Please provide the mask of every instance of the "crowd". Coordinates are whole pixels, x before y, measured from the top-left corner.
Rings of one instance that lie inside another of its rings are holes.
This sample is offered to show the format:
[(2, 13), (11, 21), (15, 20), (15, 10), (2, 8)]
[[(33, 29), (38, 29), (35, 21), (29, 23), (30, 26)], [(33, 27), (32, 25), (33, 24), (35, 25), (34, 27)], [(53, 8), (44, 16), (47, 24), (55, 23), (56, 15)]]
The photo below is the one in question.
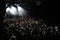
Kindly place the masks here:
[(5, 30), (5, 31), (8, 36), (8, 40), (49, 40), (47, 39), (51, 40), (53, 36), (54, 37), (56, 37), (52, 39), (59, 38), (60, 36), (60, 27), (58, 26), (48, 26), (47, 23), (46, 25), (42, 19), (38, 19), (26, 17), (14, 17), (12, 18), (8, 18), (4, 19), (3, 24), (4, 22)]

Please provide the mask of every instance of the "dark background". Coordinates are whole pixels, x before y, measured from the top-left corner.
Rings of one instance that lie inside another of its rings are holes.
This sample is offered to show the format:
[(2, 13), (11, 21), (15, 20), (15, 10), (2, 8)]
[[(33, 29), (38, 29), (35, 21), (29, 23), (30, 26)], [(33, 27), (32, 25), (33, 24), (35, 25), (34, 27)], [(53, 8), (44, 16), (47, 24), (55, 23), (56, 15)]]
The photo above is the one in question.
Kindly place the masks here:
[(58, 11), (59, 7), (57, 1), (48, 0), (50, 1), (46, 0), (38, 0), (42, 2), (43, 3), (37, 6), (35, 3), (31, 3), (34, 5), (31, 5), (31, 14), (34, 16), (42, 18), (45, 20), (46, 20), (47, 24), (50, 25), (59, 25), (60, 23), (60, 16)]

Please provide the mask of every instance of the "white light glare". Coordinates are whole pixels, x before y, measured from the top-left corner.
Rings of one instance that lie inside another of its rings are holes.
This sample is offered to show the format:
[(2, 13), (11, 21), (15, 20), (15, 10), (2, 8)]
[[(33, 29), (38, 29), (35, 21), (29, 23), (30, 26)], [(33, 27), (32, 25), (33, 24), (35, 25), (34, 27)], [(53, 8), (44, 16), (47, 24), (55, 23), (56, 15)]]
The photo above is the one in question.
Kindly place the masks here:
[(23, 8), (18, 5), (17, 6), (16, 4), (17, 8), (13, 6), (9, 7), (6, 8), (6, 13), (10, 14), (11, 15), (17, 15), (21, 16), (26, 15), (27, 11), (23, 9)]

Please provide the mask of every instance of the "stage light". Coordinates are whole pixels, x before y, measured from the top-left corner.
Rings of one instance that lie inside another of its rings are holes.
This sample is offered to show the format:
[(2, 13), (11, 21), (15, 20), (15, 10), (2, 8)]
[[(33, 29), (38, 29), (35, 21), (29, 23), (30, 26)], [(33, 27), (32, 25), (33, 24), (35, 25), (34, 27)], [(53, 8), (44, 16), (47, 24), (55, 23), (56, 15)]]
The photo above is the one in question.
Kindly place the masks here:
[[(17, 4), (14, 6), (13, 5), (11, 6), (6, 8), (6, 12), (7, 14), (17, 16), (15, 15), (21, 16), (28, 15), (26, 13), (28, 12), (25, 10)], [(15, 7), (16, 6), (18, 7)]]
[(11, 15), (16, 15), (17, 13), (17, 9), (13, 6), (10, 7), (12, 8), (8, 7), (6, 10), (6, 12)]
[(23, 16), (26, 15), (27, 11), (25, 10), (21, 7), (17, 5), (18, 12), (19, 16)]

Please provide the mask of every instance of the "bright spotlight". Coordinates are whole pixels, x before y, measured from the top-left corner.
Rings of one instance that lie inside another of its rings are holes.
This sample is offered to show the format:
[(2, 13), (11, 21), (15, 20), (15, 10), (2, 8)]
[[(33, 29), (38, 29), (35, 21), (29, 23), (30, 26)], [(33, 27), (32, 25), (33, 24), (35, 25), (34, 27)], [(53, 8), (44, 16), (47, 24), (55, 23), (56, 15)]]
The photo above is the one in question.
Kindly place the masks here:
[(12, 7), (7, 7), (6, 9), (6, 13), (10, 15), (14, 15), (15, 17), (15, 15), (22, 16), (27, 15), (27, 13), (26, 15), (27, 11), (23, 9), (23, 8), (18, 5), (15, 5), (18, 7), (10, 6)]
[(13, 6), (10, 7), (12, 8), (8, 7), (6, 10), (6, 11), (9, 15), (9, 13), (12, 15), (16, 15), (17, 13), (17, 9)]
[(26, 15), (27, 11), (22, 8), (23, 7), (17, 6), (18, 11), (19, 15), (19, 16), (23, 16)]

